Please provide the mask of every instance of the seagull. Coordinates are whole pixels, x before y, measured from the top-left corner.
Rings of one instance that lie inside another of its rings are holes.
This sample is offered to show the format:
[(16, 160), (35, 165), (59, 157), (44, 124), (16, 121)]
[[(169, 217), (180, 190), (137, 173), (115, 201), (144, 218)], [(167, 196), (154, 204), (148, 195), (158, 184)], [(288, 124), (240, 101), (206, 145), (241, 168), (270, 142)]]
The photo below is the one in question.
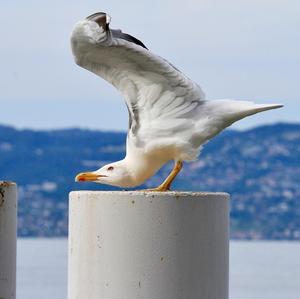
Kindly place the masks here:
[(168, 61), (150, 51), (140, 40), (120, 30), (111, 29), (109, 25), (111, 20), (110, 16), (103, 12), (97, 12), (78, 22), (73, 29), (71, 36), (71, 48), (76, 64), (85, 69), (99, 76), (113, 85), (123, 95), (129, 114), (129, 126), (126, 143), (126, 154), (124, 159), (104, 166), (95, 171), (79, 173), (74, 181), (89, 181), (121, 187), (135, 187), (142, 184), (151, 177), (165, 164), (169, 161), (174, 161), (174, 167), (166, 179), (156, 188), (146, 190), (155, 191), (167, 191), (183, 166), (183, 162), (194, 161), (199, 155), (203, 145), (231, 124), (248, 116), (264, 111), (282, 107), (282, 104), (256, 104), (252, 102), (226, 99), (218, 100), (206, 100), (205, 95), (201, 88)]

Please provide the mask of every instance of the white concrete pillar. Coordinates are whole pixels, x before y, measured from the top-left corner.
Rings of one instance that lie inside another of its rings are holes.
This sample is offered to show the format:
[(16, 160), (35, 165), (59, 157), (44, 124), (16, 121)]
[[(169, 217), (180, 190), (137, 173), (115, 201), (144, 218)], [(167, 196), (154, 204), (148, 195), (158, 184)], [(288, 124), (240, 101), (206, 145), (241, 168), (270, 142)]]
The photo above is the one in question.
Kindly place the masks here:
[(148, 299), (228, 299), (229, 219), (229, 195), (224, 193), (213, 193), (169, 192), (163, 193), (147, 192), (114, 192), (79, 191), (70, 193), (68, 295), (68, 299), (135, 299), (139, 298)]
[(0, 181), (0, 299), (16, 299), (16, 251), (17, 229), (17, 187), (15, 183), (9, 182), (4, 182)]

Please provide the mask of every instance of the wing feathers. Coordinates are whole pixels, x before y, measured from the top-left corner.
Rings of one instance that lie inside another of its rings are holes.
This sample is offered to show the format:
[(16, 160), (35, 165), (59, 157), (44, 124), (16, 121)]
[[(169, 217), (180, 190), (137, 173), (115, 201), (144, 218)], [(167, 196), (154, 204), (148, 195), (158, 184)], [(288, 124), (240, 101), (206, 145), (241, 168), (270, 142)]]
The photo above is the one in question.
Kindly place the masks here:
[(148, 49), (141, 41), (134, 37), (128, 34), (124, 33), (120, 30), (118, 30), (110, 29), (110, 30), (112, 34), (113, 38), (118, 38), (123, 39), (138, 45), (146, 49)]
[[(150, 136), (169, 137), (169, 129), (174, 131), (194, 125), (195, 110), (198, 102), (204, 99), (204, 94), (198, 85), (193, 82), (166, 60), (150, 52), (143, 43), (134, 37), (121, 31), (107, 28), (105, 32), (101, 31), (93, 33), (95, 27), (92, 21), (87, 20), (82, 22), (74, 29), (71, 40), (73, 53), (78, 64), (105, 79), (118, 89), (124, 96), (129, 113), (129, 136), (136, 140), (137, 144), (147, 145)], [(192, 121), (183, 121), (183, 116), (188, 118)]]

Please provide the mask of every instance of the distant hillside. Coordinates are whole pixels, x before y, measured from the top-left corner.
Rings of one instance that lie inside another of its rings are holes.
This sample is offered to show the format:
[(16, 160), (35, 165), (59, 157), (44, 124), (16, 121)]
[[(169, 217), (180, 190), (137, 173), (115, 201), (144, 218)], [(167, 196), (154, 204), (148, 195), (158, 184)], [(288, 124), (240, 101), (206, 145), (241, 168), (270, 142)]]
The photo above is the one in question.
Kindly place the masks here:
[[(300, 239), (300, 124), (277, 124), (275, 125), (263, 126), (243, 132), (227, 130), (205, 146), (199, 160), (185, 165), (174, 186), (175, 189), (184, 190), (215, 191), (225, 191), (231, 193), (231, 233), (233, 238), (244, 239)], [(80, 171), (94, 170), (106, 163), (120, 159), (124, 156), (126, 137), (124, 133), (108, 132), (75, 129), (48, 131), (19, 130), (5, 126), (0, 126), (0, 179), (16, 181), (19, 186), (19, 236), (67, 236), (67, 221), (68, 193), (72, 190), (86, 189), (103, 190), (111, 187), (93, 184), (79, 184), (74, 182), (74, 175)], [(146, 187), (157, 185), (167, 174), (172, 165), (168, 165), (146, 183)]]

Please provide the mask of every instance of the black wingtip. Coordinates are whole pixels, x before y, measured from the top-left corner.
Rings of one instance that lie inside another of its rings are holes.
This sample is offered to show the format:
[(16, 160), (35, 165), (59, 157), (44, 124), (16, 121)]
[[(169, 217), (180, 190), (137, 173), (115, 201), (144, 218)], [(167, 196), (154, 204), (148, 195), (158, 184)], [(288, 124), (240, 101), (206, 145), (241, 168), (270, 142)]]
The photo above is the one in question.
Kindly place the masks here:
[(120, 30), (111, 29), (111, 30), (113, 37), (123, 39), (138, 45), (148, 50), (148, 49), (141, 41), (134, 37), (126, 33), (124, 33)]
[(103, 12), (98, 12), (91, 15), (85, 18), (88, 20), (93, 21), (97, 23), (97, 24), (103, 28), (108, 29), (108, 26), (110, 22), (111, 18), (109, 15)]
[[(87, 19), (87, 20), (96, 22), (99, 26), (105, 29), (106, 31), (109, 30), (109, 25), (111, 18), (109, 15), (104, 12), (97, 12), (93, 14), (92, 14), (85, 18)], [(120, 38), (128, 41), (138, 45), (148, 50), (148, 48), (144, 45), (145, 44), (136, 38), (128, 34), (124, 33), (120, 30), (114, 30), (112, 29), (110, 30), (114, 38)]]

